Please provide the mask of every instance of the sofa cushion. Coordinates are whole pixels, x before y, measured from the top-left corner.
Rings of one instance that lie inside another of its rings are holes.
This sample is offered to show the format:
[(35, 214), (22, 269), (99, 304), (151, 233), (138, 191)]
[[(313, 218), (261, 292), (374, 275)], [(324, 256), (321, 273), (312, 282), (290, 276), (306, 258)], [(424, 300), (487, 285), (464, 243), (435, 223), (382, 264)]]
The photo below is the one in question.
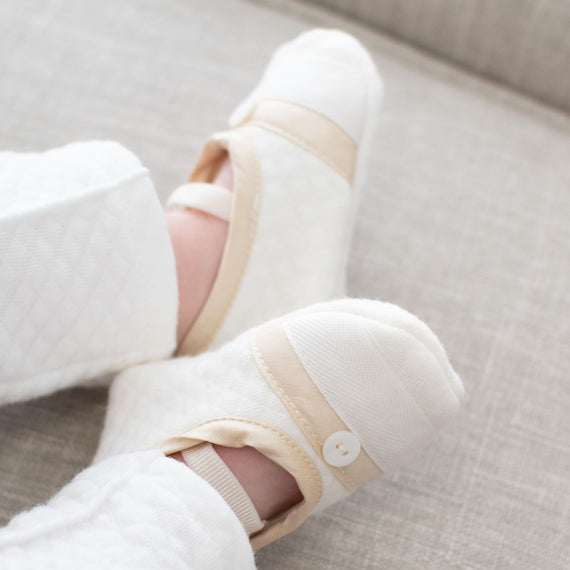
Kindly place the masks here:
[(570, 3), (565, 0), (498, 0), (492, 1), (468, 0), (459, 2), (455, 0), (313, 0), (319, 4), (339, 11), (389, 34), (407, 41), (452, 62), (510, 86), (553, 105), (570, 110)]

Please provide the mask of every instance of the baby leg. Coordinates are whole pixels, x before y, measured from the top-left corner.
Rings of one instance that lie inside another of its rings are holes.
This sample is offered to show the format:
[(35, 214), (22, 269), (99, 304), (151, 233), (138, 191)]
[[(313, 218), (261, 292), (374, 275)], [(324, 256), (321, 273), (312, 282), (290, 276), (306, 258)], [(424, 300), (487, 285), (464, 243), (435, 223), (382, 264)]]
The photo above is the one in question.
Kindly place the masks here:
[(246, 570), (255, 568), (252, 552), (247, 535), (236, 516), (218, 493), (190, 469), (156, 451), (117, 456), (85, 470), (48, 503), (18, 516), (5, 528), (0, 531), (0, 558), (3, 570), (18, 570), (37, 568), (80, 569), (161, 570), (180, 569), (218, 570), (225, 567)]
[(74, 144), (42, 153), (0, 153), (0, 399), (2, 404), (38, 396), (110, 373), (140, 362), (165, 358), (175, 350), (178, 301), (175, 261), (162, 207), (155, 192), (148, 172), (134, 155), (116, 142), (87, 142)]

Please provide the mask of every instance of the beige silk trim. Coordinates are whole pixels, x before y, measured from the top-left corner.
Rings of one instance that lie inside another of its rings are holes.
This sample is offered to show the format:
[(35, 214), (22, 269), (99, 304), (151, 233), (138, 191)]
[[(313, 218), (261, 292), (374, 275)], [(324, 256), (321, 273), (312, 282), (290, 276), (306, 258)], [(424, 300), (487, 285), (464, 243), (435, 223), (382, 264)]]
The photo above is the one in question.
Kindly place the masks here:
[(230, 447), (238, 447), (251, 446), (289, 472), (295, 479), (304, 498), (303, 501), (278, 517), (269, 521), (262, 530), (250, 537), (252, 547), (256, 550), (293, 531), (304, 521), (320, 500), (322, 492), (322, 481), (317, 467), (308, 454), (293, 440), (274, 428), (258, 422), (237, 418), (216, 418), (203, 423), (178, 436), (164, 441), (159, 447), (167, 455), (207, 442)]
[(227, 239), (217, 276), (209, 296), (199, 315), (177, 350), (177, 355), (194, 355), (206, 350), (212, 342), (230, 310), (244, 275), (255, 236), (262, 191), (262, 174), (257, 151), (252, 140), (241, 132), (234, 130), (215, 135), (206, 145), (190, 178), (190, 182), (210, 182), (218, 170), (227, 150), (231, 161), (234, 180), (233, 198)]
[(248, 125), (257, 126), (275, 133), (287, 139), (294, 144), (306, 150), (320, 159), (341, 176), (350, 184), (353, 182), (357, 158), (357, 145), (353, 138), (327, 117), (315, 111), (299, 105), (283, 101), (273, 100), (267, 100), (257, 104), (244, 122)]
[[(270, 323), (251, 336), (250, 343), (254, 359), (264, 377), (283, 402), (307, 438), (321, 457), (323, 443), (333, 433), (339, 431), (350, 431), (321, 393), (305, 370), (287, 337), (282, 325), (278, 323)], [(323, 461), (348, 491), (353, 491), (359, 486), (380, 476), (383, 472), (372, 460), (362, 447), (354, 463), (344, 467), (334, 467)]]

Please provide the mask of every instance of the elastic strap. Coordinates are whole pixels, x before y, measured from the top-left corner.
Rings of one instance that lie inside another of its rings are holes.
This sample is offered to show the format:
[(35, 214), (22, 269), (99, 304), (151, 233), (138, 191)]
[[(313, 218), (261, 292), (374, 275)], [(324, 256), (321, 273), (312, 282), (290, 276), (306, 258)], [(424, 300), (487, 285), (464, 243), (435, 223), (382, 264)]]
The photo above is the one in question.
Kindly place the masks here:
[(177, 209), (190, 208), (202, 211), (219, 218), (225, 221), (229, 221), (231, 212), (233, 193), (229, 190), (213, 184), (205, 183), (188, 183), (177, 188), (171, 195), (168, 200), (167, 205), (167, 209)]
[(262, 529), (264, 525), (247, 493), (228, 467), (216, 452), (210, 443), (204, 443), (181, 452), (183, 459), (189, 467), (212, 486), (219, 493), (232, 509), (242, 524), (249, 536)]

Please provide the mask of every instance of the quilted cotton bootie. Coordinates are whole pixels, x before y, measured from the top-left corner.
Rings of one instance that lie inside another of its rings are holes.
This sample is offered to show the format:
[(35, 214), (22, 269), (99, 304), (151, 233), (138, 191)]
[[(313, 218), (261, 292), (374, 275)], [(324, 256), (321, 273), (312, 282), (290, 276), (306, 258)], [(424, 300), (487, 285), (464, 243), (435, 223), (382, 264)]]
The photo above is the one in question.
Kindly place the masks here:
[(156, 447), (168, 455), (200, 446), (205, 442), (231, 447), (251, 446), (289, 472), (296, 481), (304, 500), (273, 520), (266, 521), (251, 534), (252, 547), (259, 548), (297, 528), (312, 511), (318, 511), (344, 497), (359, 486), (403, 464), (414, 453), (424, 446), (458, 411), (463, 395), (462, 383), (453, 370), (440, 343), (428, 327), (417, 318), (393, 305), (376, 301), (347, 299), (318, 304), (249, 330), (216, 352), (131, 368), (120, 375), (112, 386), (107, 417), (96, 461), (111, 455)]
[[(188, 183), (177, 189), (169, 199), (169, 208), (195, 208), (229, 221), (229, 232), (217, 278), (203, 309), (179, 347), (178, 354), (194, 354), (220, 346), (248, 328), (312, 303), (343, 296), (348, 247), (361, 184), (382, 94), (381, 82), (370, 56), (356, 39), (340, 31), (314, 30), (303, 34), (280, 48), (273, 56), (258, 86), (236, 109), (230, 118), (231, 130), (213, 135), (206, 145)], [(233, 192), (211, 184), (228, 154), (233, 170)]]

